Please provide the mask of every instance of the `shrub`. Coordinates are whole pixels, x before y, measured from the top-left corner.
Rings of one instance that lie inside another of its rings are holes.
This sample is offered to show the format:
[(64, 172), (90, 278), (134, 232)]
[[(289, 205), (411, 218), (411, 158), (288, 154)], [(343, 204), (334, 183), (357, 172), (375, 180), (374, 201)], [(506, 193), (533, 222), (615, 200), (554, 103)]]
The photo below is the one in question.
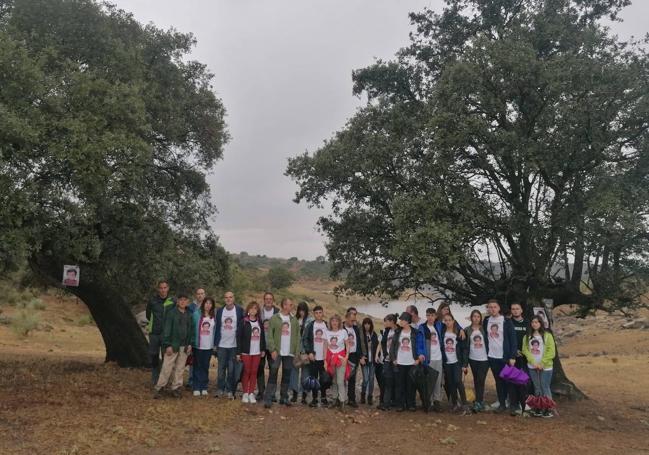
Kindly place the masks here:
[(22, 310), (11, 321), (11, 327), (14, 332), (19, 336), (23, 337), (27, 337), (32, 331), (36, 330), (39, 324), (40, 319), (38, 315), (32, 311)]
[(78, 326), (94, 325), (94, 320), (91, 315), (83, 315), (77, 322)]

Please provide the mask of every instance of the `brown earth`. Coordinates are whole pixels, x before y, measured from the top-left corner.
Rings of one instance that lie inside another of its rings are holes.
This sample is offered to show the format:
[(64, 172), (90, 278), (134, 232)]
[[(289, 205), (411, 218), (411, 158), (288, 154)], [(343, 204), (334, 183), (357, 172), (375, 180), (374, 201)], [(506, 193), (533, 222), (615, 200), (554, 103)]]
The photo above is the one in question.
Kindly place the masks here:
[[(381, 413), (367, 407), (343, 412), (299, 406), (266, 410), (260, 405), (244, 405), (238, 402), (185, 396), (180, 401), (169, 398), (157, 401), (151, 399), (148, 371), (122, 369), (103, 363), (103, 348), (97, 328), (81, 322), (87, 314), (84, 306), (73, 299), (43, 298), (47, 308), (38, 312), (42, 322), (52, 326), (34, 332), (27, 338), (20, 338), (5, 325), (0, 326), (0, 454), (147, 454), (200, 453), (244, 454), (251, 453), (299, 453), (344, 454), (365, 451), (386, 453), (405, 446), (417, 451), (438, 448), (445, 450), (502, 454), (514, 452), (566, 454), (649, 453), (649, 330), (619, 330), (621, 319), (598, 317), (581, 322), (559, 317), (557, 325), (564, 330), (560, 350), (567, 373), (591, 399), (579, 402), (560, 402), (560, 416), (554, 419), (536, 419), (487, 414), (465, 416), (416, 413)], [(4, 314), (10, 316), (16, 310), (3, 306)], [(489, 382), (489, 397), (493, 400), (493, 384)], [(578, 326), (577, 335), (564, 336)]]

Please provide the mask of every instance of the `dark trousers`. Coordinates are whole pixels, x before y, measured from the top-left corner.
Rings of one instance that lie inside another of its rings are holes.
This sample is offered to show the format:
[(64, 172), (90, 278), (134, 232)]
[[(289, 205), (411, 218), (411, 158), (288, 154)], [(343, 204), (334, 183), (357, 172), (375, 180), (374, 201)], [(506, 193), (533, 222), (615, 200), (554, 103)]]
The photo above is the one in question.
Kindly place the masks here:
[(489, 358), (488, 362), (494, 378), (496, 384), (496, 388), (499, 404), (501, 408), (505, 408), (508, 394), (508, 385), (500, 377), (500, 373), (506, 364), (506, 361), (502, 359)]
[(381, 363), (377, 363), (376, 362), (374, 371), (380, 394), (380, 398), (379, 403), (383, 403), (382, 398), (384, 393), (383, 388), (384, 390), (383, 369), (383, 364)]
[[(318, 380), (320, 382), (321, 379), (324, 372), (324, 360), (315, 360), (309, 364), (310, 374), (313, 378)], [(317, 400), (319, 390), (321, 399), (326, 399), (326, 389), (321, 388), (318, 390), (312, 390), (313, 400)]]
[(449, 399), (449, 403), (456, 405), (459, 403), (463, 405), (466, 401), (466, 395), (462, 379), (463, 374), (462, 365), (458, 362), (450, 364), (444, 364), (445, 381), (447, 385), (447, 392)]
[(348, 361), (350, 368), (350, 373), (347, 384), (347, 391), (348, 403), (356, 403), (356, 382), (358, 367), (358, 362)]
[(164, 354), (162, 351), (162, 335), (150, 334), (149, 337), (149, 343), (148, 352), (152, 368), (151, 377), (153, 385), (157, 384), (161, 368), (162, 363), (160, 359)]
[(265, 368), (267, 360), (271, 358), (270, 353), (266, 350), (266, 355), (260, 359), (260, 362), (257, 373), (257, 388), (259, 396), (263, 397), (265, 389), (266, 382), (265, 375)]
[(477, 402), (481, 403), (484, 401), (484, 397), (485, 385), (487, 374), (489, 370), (489, 361), (479, 361), (470, 359), (469, 363), (472, 373), (474, 385), (476, 400)]
[(280, 368), (282, 369), (282, 377), (280, 389), (280, 399), (287, 401), (288, 399), (288, 390), (290, 381), (291, 371), (293, 368), (293, 356), (283, 356), (277, 355), (276, 360), (269, 359), (270, 365), (270, 370), (268, 382), (265, 392), (264, 401), (269, 404), (272, 403), (272, 400), (276, 393), (278, 373)]
[(192, 351), (193, 355), (192, 382), (192, 387), (194, 391), (202, 391), (208, 389), (209, 377), (209, 367), (213, 351), (210, 349), (195, 349)]
[(402, 408), (415, 408), (415, 387), (411, 377), (410, 372), (414, 365), (397, 365), (396, 378), (395, 384), (396, 386), (398, 401), (398, 406)]
[[(510, 408), (513, 410), (520, 407), (521, 411), (525, 409), (526, 402), (528, 395), (529, 383), (524, 385), (508, 384)], [(529, 374), (527, 364), (527, 360), (523, 357), (517, 357), (515, 366)]]
[(395, 366), (388, 362), (385, 362), (382, 367), (382, 377), (383, 387), (381, 387), (380, 403), (386, 407), (391, 407), (396, 406), (397, 402), (396, 401), (395, 374)]

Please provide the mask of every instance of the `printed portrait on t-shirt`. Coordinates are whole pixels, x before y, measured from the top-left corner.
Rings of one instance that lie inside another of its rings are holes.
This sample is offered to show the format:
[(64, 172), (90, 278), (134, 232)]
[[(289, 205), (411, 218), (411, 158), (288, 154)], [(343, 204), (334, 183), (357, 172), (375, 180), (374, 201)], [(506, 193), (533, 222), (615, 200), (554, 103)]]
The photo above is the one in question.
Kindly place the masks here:
[(477, 335), (473, 337), (473, 345), (475, 349), (479, 349), (483, 348), (483, 341), (481, 336), (479, 335)]
[(321, 329), (317, 329), (315, 332), (314, 342), (317, 343), (322, 343), (323, 341), (323, 330)]
[(430, 341), (431, 341), (431, 345), (438, 345), (438, 342), (437, 333), (433, 332), (431, 332)]
[(290, 334), (289, 323), (287, 322), (283, 322), (282, 324), (282, 328), (281, 332), (282, 336), (286, 336)]
[(540, 347), (540, 341), (535, 339), (531, 341), (531, 353), (535, 355), (539, 355), (541, 354)]
[(210, 333), (210, 322), (208, 321), (204, 321), (201, 325), (200, 335), (205, 336), (209, 335)]
[(254, 327), (252, 331), (251, 338), (251, 340), (256, 341), (260, 340), (260, 331), (258, 327)]
[(224, 321), (224, 327), (223, 325), (224, 330), (233, 330), (233, 321), (231, 317), (227, 317)]
[(498, 324), (492, 324), (490, 328), (489, 337), (491, 339), (498, 340), (500, 337), (499, 328)]
[(406, 352), (410, 352), (411, 350), (410, 342), (411, 342), (410, 338), (405, 338), (401, 340), (401, 351)]
[(339, 348), (338, 347), (338, 337), (336, 336), (334, 336), (330, 338), (329, 343), (330, 348), (335, 349)]
[(454, 341), (452, 338), (448, 338), (445, 342), (445, 352), (450, 353), (454, 353), (455, 351)]

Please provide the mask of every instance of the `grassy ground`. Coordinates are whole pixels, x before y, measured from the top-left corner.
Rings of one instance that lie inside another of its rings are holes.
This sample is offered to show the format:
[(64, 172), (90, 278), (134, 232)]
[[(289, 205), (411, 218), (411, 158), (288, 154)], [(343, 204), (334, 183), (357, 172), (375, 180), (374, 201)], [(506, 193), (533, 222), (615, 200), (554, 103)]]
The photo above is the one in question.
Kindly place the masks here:
[[(194, 398), (186, 394), (181, 400), (167, 399), (152, 401), (150, 391), (150, 373), (145, 370), (127, 370), (103, 363), (103, 349), (97, 328), (88, 324), (85, 307), (73, 299), (62, 299), (48, 296), (43, 299), (46, 308), (38, 311), (40, 321), (52, 327), (21, 338), (6, 325), (0, 326), (0, 454), (155, 454), (194, 453), (198, 454), (297, 453), (343, 454), (364, 451), (388, 451), (402, 446), (404, 437), (409, 447), (442, 447), (454, 451), (485, 451), (495, 454), (516, 452), (562, 454), (649, 453), (649, 360), (649, 332), (637, 330), (619, 331), (614, 325), (606, 329), (594, 324), (584, 326), (582, 333), (561, 345), (565, 370), (591, 399), (579, 403), (560, 402), (560, 418), (546, 420), (486, 414), (465, 416), (415, 413), (380, 413), (368, 407), (342, 412), (298, 406), (287, 409), (276, 406), (272, 409), (211, 398)], [(348, 305), (348, 301), (336, 302), (325, 286), (308, 283), (293, 289), (296, 293), (312, 293), (317, 301), (338, 312)], [(17, 309), (3, 306), (5, 316), (11, 316)], [(489, 398), (493, 399), (493, 383), (488, 382)]]

